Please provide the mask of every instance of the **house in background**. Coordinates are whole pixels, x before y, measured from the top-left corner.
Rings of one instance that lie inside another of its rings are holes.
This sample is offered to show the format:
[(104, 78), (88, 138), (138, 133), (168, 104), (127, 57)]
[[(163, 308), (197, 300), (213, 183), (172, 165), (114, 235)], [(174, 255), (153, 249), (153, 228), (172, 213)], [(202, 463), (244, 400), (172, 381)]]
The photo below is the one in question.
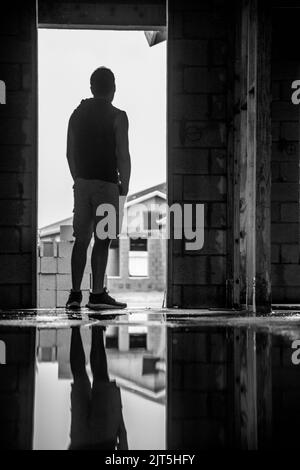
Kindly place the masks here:
[[(166, 217), (166, 184), (162, 183), (139, 192), (129, 195), (125, 205), (125, 214), (119, 238), (111, 243), (106, 276), (108, 289), (113, 292), (150, 292), (165, 291), (166, 248), (165, 226), (159, 222)], [(39, 238), (38, 279), (39, 307), (64, 307), (71, 284), (71, 266), (70, 259), (74, 240), (71, 217), (39, 229)], [(90, 259), (93, 241), (88, 250), (87, 264), (82, 287), (85, 302), (91, 286), (91, 270)]]

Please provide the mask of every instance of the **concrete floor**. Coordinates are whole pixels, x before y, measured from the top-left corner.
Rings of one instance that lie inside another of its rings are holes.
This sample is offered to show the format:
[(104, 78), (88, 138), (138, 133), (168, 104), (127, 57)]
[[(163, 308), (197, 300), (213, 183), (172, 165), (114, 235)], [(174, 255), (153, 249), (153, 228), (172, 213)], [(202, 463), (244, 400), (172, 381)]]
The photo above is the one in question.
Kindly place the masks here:
[(189, 326), (205, 325), (226, 326), (269, 326), (276, 325), (277, 327), (290, 325), (293, 327), (300, 325), (300, 310), (276, 310), (267, 316), (256, 316), (251, 313), (222, 309), (178, 309), (156, 308), (144, 308), (135, 307), (122, 310), (112, 310), (92, 311), (84, 307), (79, 310), (69, 311), (63, 308), (47, 309), (0, 310), (0, 325), (13, 326), (36, 326), (40, 328), (58, 328), (98, 324), (109, 325), (139, 324), (150, 325), (158, 324), (170, 327), (174, 327), (182, 325)]
[[(102, 355), (97, 367), (101, 370), (107, 364), (110, 380), (116, 381), (121, 394), (123, 415), (128, 437), (128, 449), (133, 450), (196, 449), (200, 450), (242, 448), (290, 448), (297, 444), (297, 422), (295, 411), (299, 410), (300, 368), (292, 362), (294, 340), (300, 340), (300, 311), (274, 311), (272, 315), (259, 317), (229, 310), (141, 308), (127, 308), (126, 310), (93, 312), (87, 309), (69, 312), (64, 309), (43, 309), (0, 311), (0, 448), (69, 449), (71, 424), (75, 418), (76, 407), (72, 408), (72, 389), (77, 379), (73, 372), (75, 365), (85, 364), (86, 376), (92, 383), (94, 375), (90, 360), (95, 351)], [(19, 430), (18, 439), (10, 436), (11, 423)], [(24, 418), (22, 410), (29, 410), (28, 416)], [(265, 422), (260, 421), (260, 416), (266, 416)]]

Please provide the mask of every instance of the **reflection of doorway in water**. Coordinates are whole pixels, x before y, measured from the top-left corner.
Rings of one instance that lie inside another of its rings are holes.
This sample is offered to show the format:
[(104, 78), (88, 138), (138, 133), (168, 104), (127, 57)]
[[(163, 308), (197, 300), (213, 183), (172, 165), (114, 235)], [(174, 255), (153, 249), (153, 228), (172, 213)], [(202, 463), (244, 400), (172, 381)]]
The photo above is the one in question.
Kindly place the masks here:
[[(68, 119), (82, 99), (90, 96), (89, 83), (90, 74), (98, 67), (104, 65), (112, 69), (116, 77), (117, 90), (113, 104), (127, 112), (129, 119), (130, 150), (132, 162), (132, 173), (128, 201), (132, 205), (143, 203), (144, 211), (139, 222), (141, 237), (147, 243), (143, 250), (128, 239), (112, 244), (107, 271), (107, 284), (114, 297), (127, 302), (129, 306), (161, 306), (165, 284), (165, 240), (148, 240), (151, 229), (161, 234), (166, 200), (166, 72), (166, 43), (162, 42), (150, 48), (143, 31), (126, 31), (39, 29), (39, 211), (38, 215), (39, 237), (39, 307), (64, 307), (71, 286), (70, 259), (72, 247), (72, 217), (73, 203), (72, 182), (66, 159), (66, 138)], [(91, 284), (90, 264), (88, 259), (86, 272), (83, 280), (84, 304)], [(154, 218), (155, 228), (149, 224), (151, 210), (157, 214)], [(136, 237), (136, 227), (130, 226)], [(156, 210), (162, 204), (163, 210)]]
[[(117, 326), (107, 326), (104, 336), (109, 377), (110, 381), (115, 381), (121, 392), (121, 396), (123, 417), (127, 433), (128, 445), (130, 450), (154, 449), (161, 450), (165, 449), (165, 420), (166, 416), (165, 395), (165, 328), (159, 326), (127, 325)], [(34, 424), (34, 449), (67, 449), (70, 444), (71, 410), (71, 386), (73, 379), (70, 362), (70, 348), (73, 328), (56, 330), (44, 329), (39, 330), (37, 336), (37, 358)], [(81, 328), (80, 332), (83, 348), (87, 362), (86, 369), (89, 379), (93, 379), (89, 360), (91, 350), (93, 330), (103, 330), (98, 325), (91, 328)]]

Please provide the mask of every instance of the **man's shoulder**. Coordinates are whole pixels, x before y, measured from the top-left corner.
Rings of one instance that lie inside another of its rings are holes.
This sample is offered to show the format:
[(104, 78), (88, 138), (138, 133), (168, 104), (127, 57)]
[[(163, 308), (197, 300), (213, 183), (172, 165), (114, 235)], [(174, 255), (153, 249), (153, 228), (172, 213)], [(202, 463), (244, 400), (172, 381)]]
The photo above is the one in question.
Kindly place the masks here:
[(123, 110), (112, 105), (113, 112), (117, 115), (121, 115), (126, 116), (127, 114), (126, 115), (126, 111)]

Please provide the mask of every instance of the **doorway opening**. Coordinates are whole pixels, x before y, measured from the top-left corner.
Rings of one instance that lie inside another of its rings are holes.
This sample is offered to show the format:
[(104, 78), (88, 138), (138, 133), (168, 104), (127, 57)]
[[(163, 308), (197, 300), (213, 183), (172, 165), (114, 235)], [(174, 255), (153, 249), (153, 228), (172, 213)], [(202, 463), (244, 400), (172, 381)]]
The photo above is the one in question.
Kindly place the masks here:
[[(113, 296), (127, 303), (129, 307), (162, 307), (166, 281), (166, 241), (164, 235), (164, 224), (166, 205), (166, 42), (159, 39), (153, 48), (153, 35), (149, 32), (125, 30), (55, 29), (40, 28), (38, 32), (39, 135), (38, 250), (38, 307), (43, 308), (64, 307), (71, 287), (71, 255), (74, 238), (72, 226), (73, 212), (73, 181), (69, 171), (66, 155), (66, 145), (68, 121), (73, 111), (83, 99), (91, 97), (89, 80), (92, 72), (100, 66), (106, 66), (114, 72), (116, 79), (116, 92), (113, 105), (127, 112), (129, 123), (129, 137), (132, 171), (126, 206), (133, 213), (133, 217), (126, 217), (131, 223), (121, 229), (127, 236), (121, 237), (111, 245), (106, 275), (106, 284)], [(91, 286), (90, 245), (82, 286), (84, 306)], [(137, 216), (137, 208), (142, 202), (143, 212)], [(156, 216), (149, 218), (150, 213)]]

